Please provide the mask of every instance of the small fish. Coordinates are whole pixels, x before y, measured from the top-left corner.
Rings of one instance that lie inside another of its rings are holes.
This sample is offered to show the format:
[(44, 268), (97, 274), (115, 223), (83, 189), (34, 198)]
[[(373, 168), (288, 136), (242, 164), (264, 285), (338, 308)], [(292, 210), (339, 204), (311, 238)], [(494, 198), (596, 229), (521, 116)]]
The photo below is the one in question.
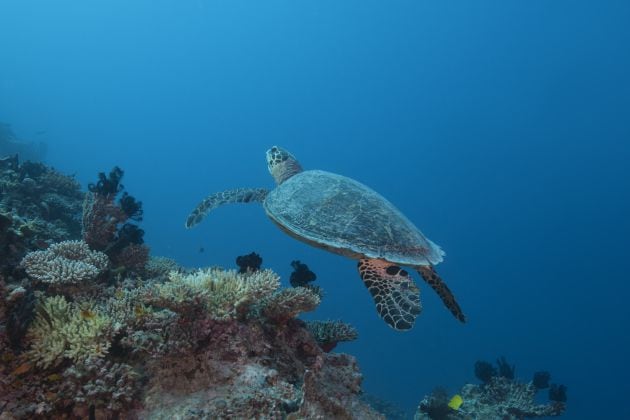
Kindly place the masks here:
[(92, 311), (88, 309), (81, 309), (81, 313), (80, 314), (83, 319), (90, 320), (95, 318), (96, 316), (96, 314)]
[(458, 394), (457, 394), (453, 396), (448, 404), (448, 407), (456, 411), (460, 408), (463, 403), (463, 398)]
[(199, 253), (203, 253), (205, 251), (204, 247), (199, 247)]

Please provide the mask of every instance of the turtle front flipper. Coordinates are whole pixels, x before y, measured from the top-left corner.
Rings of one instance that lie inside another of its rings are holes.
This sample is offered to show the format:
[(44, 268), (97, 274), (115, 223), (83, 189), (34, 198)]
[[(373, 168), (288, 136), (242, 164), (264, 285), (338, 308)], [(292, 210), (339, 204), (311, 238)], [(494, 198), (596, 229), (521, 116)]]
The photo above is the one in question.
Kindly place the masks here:
[(465, 322), (466, 318), (462, 311), (453, 294), (432, 266), (419, 266), (415, 268), (422, 277), (435, 291), (439, 296), (445, 305), (456, 318), (461, 322)]
[(211, 194), (198, 204), (196, 208), (191, 212), (187, 219), (185, 224), (186, 228), (190, 228), (200, 223), (207, 214), (214, 209), (224, 204), (241, 203), (262, 202), (269, 192), (267, 189), (259, 188), (239, 188)]
[(377, 311), (383, 320), (391, 327), (397, 330), (408, 330), (412, 328), (416, 318), (421, 311), (420, 294), (419, 288), (415, 284), (409, 274), (399, 266), (382, 260), (374, 259), (361, 259), (358, 264), (359, 273), (375, 302)]

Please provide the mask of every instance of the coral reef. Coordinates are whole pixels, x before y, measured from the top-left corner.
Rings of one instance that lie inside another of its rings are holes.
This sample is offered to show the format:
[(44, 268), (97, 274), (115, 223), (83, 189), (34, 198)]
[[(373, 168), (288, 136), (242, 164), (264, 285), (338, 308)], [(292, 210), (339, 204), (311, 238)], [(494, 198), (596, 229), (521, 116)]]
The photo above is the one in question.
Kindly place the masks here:
[(38, 308), (37, 315), (27, 334), (27, 342), (30, 342), (30, 349), (26, 354), (27, 358), (37, 366), (45, 368), (58, 365), (66, 358), (70, 359), (80, 365), (87, 365), (90, 358), (102, 358), (107, 352), (111, 344), (111, 339), (113, 332), (111, 322), (107, 316), (102, 314), (91, 305), (81, 305), (67, 302), (62, 296), (46, 297)]
[(312, 321), (307, 323), (307, 328), (313, 335), (315, 339), (323, 350), (326, 352), (330, 352), (336, 347), (339, 342), (346, 341), (355, 341), (358, 337), (358, 332), (354, 327), (341, 321)]
[(91, 251), (87, 244), (81, 241), (66, 241), (51, 245), (46, 251), (34, 251), (27, 254), (23, 259), (21, 263), (29, 277), (36, 281), (50, 284), (61, 283), (81, 283), (95, 280), (109, 265), (109, 261), (106, 255), (98, 251)]
[[(439, 388), (422, 400), (414, 418), (416, 420), (498, 419), (513, 420), (538, 417), (559, 416), (564, 412), (566, 405), (566, 389), (563, 385), (551, 387), (559, 393), (549, 393), (549, 402), (545, 404), (536, 403), (536, 393), (540, 389), (540, 385), (549, 380), (549, 375), (546, 371), (542, 377), (538, 372), (534, 377), (534, 381), (527, 383), (520, 382), (514, 378), (515, 367), (508, 364), (504, 357), (497, 360), (499, 366), (498, 370), (486, 362), (477, 362), (475, 366), (475, 374), (484, 383), (480, 385), (470, 384), (464, 385), (457, 395), (461, 398), (461, 406), (457, 405), (454, 409), (444, 388)], [(488, 378), (488, 371), (493, 374)], [(539, 384), (534, 384), (537, 379)]]
[(238, 272), (242, 274), (247, 272), (258, 271), (261, 266), (263, 261), (259, 254), (253, 252), (246, 255), (238, 256), (236, 259), (236, 263), (239, 268)]
[(308, 288), (302, 287), (296, 287), (298, 288), (284, 289), (270, 296), (262, 302), (262, 314), (268, 319), (276, 323), (284, 323), (302, 313), (315, 310), (319, 304), (321, 299), (318, 294)]
[(306, 323), (296, 318), (301, 313), (317, 309), (322, 293), (314, 287), (281, 288), (279, 276), (272, 271), (260, 269), (261, 258), (253, 253), (241, 264), (242, 272), (215, 268), (187, 271), (168, 258), (152, 257), (143, 242), (143, 231), (134, 223), (142, 219), (142, 204), (122, 190), (122, 170), (115, 168), (107, 175), (101, 173), (84, 197), (75, 181), (40, 164), (18, 163), (17, 158), (0, 159), (0, 367), (0, 419), (62, 418), (71, 419), (102, 418), (220, 418), (296, 418), (380, 419), (385, 418), (361, 398), (361, 375), (353, 356), (328, 353), (338, 341), (357, 338), (355, 329), (340, 322)]
[[(143, 215), (142, 203), (123, 191), (124, 187), (121, 183), (124, 172), (116, 166), (107, 176), (102, 172), (98, 174), (99, 179), (96, 184), (89, 184), (83, 205), (82, 222), (82, 232), (83, 240), (92, 248), (108, 255), (116, 271), (138, 273), (144, 269), (149, 257), (149, 250), (143, 242), (144, 231), (131, 221), (140, 222)], [(122, 192), (121, 196), (116, 202), (116, 198)]]
[(78, 184), (74, 178), (66, 176), (40, 163), (26, 162), (20, 164), (16, 156), (0, 159), (0, 275), (20, 279), (22, 274), (14, 272), (21, 260), (27, 252), (46, 248), (50, 243), (79, 238), (81, 230), (80, 218), (83, 195)]
[(158, 306), (164, 307), (190, 318), (195, 318), (201, 310), (211, 318), (219, 320), (233, 318), (246, 315), (253, 304), (262, 299), (271, 295), (280, 285), (279, 278), (272, 270), (263, 270), (246, 275), (240, 274), (235, 271), (226, 271), (216, 268), (212, 268), (187, 274), (176, 271), (170, 273), (168, 282), (156, 286), (147, 290), (147, 301)]

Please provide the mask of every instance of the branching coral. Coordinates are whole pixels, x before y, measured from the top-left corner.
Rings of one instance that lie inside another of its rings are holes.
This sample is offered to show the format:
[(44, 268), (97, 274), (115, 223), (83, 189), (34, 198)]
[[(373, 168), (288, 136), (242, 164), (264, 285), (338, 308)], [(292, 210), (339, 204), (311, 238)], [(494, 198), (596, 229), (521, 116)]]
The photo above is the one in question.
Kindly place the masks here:
[(109, 349), (113, 332), (110, 319), (97, 311), (89, 304), (80, 305), (73, 302), (67, 302), (63, 296), (47, 297), (38, 307), (37, 314), (27, 334), (27, 340), (31, 345), (27, 353), (28, 358), (39, 367), (45, 368), (57, 365), (65, 358), (71, 359), (76, 363), (86, 363), (92, 358), (104, 356)]
[(206, 312), (211, 318), (219, 320), (233, 318), (240, 315), (245, 315), (253, 303), (270, 295), (279, 287), (279, 277), (272, 270), (263, 270), (246, 275), (240, 274), (232, 270), (226, 271), (215, 268), (199, 270), (190, 274), (185, 274), (175, 271), (169, 273), (169, 281), (163, 284), (156, 285), (148, 294), (149, 301), (157, 305), (162, 306), (181, 314), (192, 314), (199, 310)]
[(284, 289), (272, 295), (262, 302), (262, 314), (268, 319), (276, 323), (284, 323), (290, 319), (295, 317), (301, 313), (315, 310), (319, 304), (321, 300), (319, 295), (310, 289), (305, 287), (294, 287), (296, 288)]
[(536, 399), (536, 393), (538, 389), (533, 383), (524, 383), (495, 374), (487, 382), (481, 385), (466, 384), (459, 393), (463, 401), (462, 405), (456, 410), (447, 406), (448, 399), (445, 395), (436, 393), (424, 398), (419, 407), (415, 417), (416, 420), (441, 419), (452, 420), (467, 419), (471, 418), (517, 420), (528, 418), (554, 416), (560, 416), (565, 410), (565, 401), (556, 401), (552, 399), (546, 404), (537, 404)]
[(80, 234), (79, 216), (83, 196), (76, 181), (71, 177), (67, 177), (40, 163), (27, 162), (19, 163), (17, 157), (0, 158), (0, 275), (20, 277), (20, 273), (14, 273), (25, 254), (29, 251), (41, 249), (52, 242), (78, 238)]
[(151, 278), (157, 277), (166, 276), (172, 271), (179, 271), (181, 270), (179, 266), (176, 261), (170, 258), (166, 257), (155, 256), (151, 256), (145, 266), (145, 271), (148, 277)]
[(307, 328), (313, 335), (315, 339), (324, 351), (328, 352), (335, 348), (339, 341), (352, 341), (358, 339), (358, 332), (354, 327), (341, 321), (313, 321), (311, 322), (307, 322)]
[(90, 250), (86, 243), (79, 241), (66, 241), (51, 245), (46, 251), (35, 251), (28, 254), (24, 257), (21, 263), (28, 275), (35, 280), (45, 283), (79, 283), (95, 279), (101, 272), (108, 267), (109, 262), (107, 256), (100, 252)]

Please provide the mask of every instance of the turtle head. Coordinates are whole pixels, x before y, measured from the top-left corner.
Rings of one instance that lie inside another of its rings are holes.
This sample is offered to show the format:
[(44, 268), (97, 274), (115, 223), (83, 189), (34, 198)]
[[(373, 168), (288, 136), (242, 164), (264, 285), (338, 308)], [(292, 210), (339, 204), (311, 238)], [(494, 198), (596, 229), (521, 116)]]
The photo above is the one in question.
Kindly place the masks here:
[(266, 155), (269, 172), (274, 178), (277, 184), (279, 185), (286, 180), (296, 174), (302, 171), (302, 167), (292, 154), (283, 148), (276, 146), (274, 146), (267, 150)]

